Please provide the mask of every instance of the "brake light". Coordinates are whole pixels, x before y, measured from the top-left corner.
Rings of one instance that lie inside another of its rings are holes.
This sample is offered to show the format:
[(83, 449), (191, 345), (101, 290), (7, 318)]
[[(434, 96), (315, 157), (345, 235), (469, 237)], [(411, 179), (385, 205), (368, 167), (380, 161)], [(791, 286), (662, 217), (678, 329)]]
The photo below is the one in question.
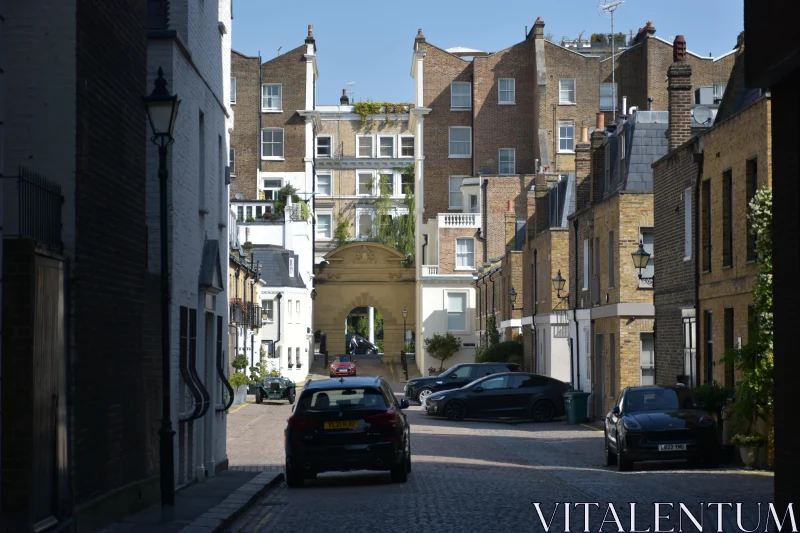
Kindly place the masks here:
[(287, 424), (288, 429), (300, 431), (303, 431), (311, 429), (316, 426), (317, 422), (316, 420), (308, 418), (298, 418), (293, 416), (288, 419)]
[(397, 421), (397, 414), (390, 410), (388, 410), (385, 412), (380, 414), (367, 417), (364, 418), (365, 422), (366, 422), (372, 426), (380, 426), (387, 427), (396, 425)]

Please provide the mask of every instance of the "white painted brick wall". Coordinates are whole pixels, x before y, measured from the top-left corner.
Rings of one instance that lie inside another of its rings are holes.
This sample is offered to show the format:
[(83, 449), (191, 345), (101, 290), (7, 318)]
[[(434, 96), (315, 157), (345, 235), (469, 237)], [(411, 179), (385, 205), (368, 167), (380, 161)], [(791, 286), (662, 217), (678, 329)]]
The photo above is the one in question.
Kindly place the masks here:
[[(171, 320), (173, 419), (177, 421), (181, 378), (179, 368), (179, 306), (198, 309), (197, 353), (199, 375), (204, 376), (204, 364), (214, 365), (215, 354), (205, 352), (203, 311), (206, 295), (199, 290), (198, 282), (205, 239), (218, 239), (221, 252), (223, 282), (227, 282), (228, 218), (228, 189), (224, 184), (232, 121), (225, 114), (233, 115), (229, 105), (230, 53), (230, 0), (197, 0), (190, 2), (171, 2), (171, 26), (184, 34), (194, 66), (175, 44), (165, 41), (151, 41), (148, 50), (148, 79), (151, 85), (159, 66), (163, 68), (169, 89), (181, 99), (181, 105), (168, 158), (169, 182), (168, 196), (170, 204), (169, 237), (172, 291)], [(159, 272), (159, 186), (157, 177), (158, 157), (156, 147), (150, 147), (148, 154), (148, 186), (149, 268), (154, 272)], [(213, 422), (214, 459), (217, 464), (226, 458), (225, 414), (217, 414), (212, 407), (204, 419), (194, 422), (195, 427)], [(217, 295), (215, 315), (223, 317), (227, 326), (228, 300), (227, 291)], [(199, 164), (205, 164), (205, 207), (209, 212), (204, 215), (200, 213)], [(199, 161), (199, 113), (204, 113), (205, 162)], [(175, 480), (180, 485), (192, 481), (194, 474), (187, 463), (194, 463), (192, 451), (185, 462), (185, 477)], [(198, 429), (195, 438), (195, 447), (200, 446), (203, 429)], [(228, 347), (227, 328), (223, 328), (222, 346)], [(220, 35), (219, 20), (229, 29), (226, 35)], [(219, 136), (222, 136), (222, 159), (219, 153)]]

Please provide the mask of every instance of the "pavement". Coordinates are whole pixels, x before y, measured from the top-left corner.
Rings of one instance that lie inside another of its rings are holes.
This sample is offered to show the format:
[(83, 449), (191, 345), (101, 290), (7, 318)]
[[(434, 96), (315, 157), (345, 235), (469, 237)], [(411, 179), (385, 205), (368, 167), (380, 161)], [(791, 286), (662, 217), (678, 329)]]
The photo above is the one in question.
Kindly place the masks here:
[[(324, 473), (301, 489), (288, 489), (283, 482), (256, 499), (235, 521), (221, 530), (227, 533), (330, 533), (379, 530), (385, 533), (414, 531), (444, 533), (488, 530), (519, 531), (597, 531), (606, 517), (606, 531), (697, 531), (690, 518), (701, 521), (702, 531), (739, 531), (735, 507), (723, 509), (722, 527), (717, 526), (717, 508), (702, 507), (702, 502), (741, 502), (743, 511), (742, 528), (760, 531), (766, 521), (766, 502), (773, 502), (773, 474), (727, 467), (713, 469), (689, 468), (682, 462), (639, 464), (634, 472), (620, 472), (603, 464), (603, 431), (589, 423), (570, 425), (563, 421), (541, 424), (466, 420), (455, 422), (429, 417), (414, 403), (407, 411), (412, 431), (412, 472), (405, 484), (392, 484), (387, 473), (375, 472)], [(282, 430), (291, 407), (278, 403), (246, 406), (229, 417), (228, 452), (230, 458), (258, 469), (280, 471), (283, 464)], [(383, 372), (399, 395), (403, 386), (391, 369), (359, 360), (359, 375)], [(576, 502), (589, 502), (589, 526), (584, 527), (584, 507), (576, 507)], [(656, 503), (673, 504), (672, 508), (661, 506), (660, 528), (654, 519)], [(623, 527), (618, 528), (607, 508), (610, 503)], [(635, 524), (631, 524), (631, 503), (636, 503)]]

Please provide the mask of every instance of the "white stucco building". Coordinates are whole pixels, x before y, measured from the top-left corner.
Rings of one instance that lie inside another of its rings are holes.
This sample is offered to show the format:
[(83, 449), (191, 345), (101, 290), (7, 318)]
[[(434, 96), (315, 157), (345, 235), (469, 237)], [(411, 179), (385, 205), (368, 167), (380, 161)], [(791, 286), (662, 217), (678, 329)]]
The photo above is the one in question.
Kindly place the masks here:
[[(230, 104), (231, 0), (205, 1), (174, 0), (169, 3), (168, 26), (148, 36), (148, 78), (151, 84), (161, 67), (171, 93), (177, 95), (181, 102), (167, 159), (168, 179), (171, 285), (172, 419), (175, 432), (175, 480), (178, 487), (214, 475), (217, 469), (227, 465), (225, 398), (223, 384), (218, 375), (219, 351), (227, 345), (228, 300), (226, 290), (228, 244), (228, 188), (227, 171), (230, 131), (233, 126), (233, 114)], [(158, 150), (149, 144), (147, 155), (147, 213), (149, 253), (148, 266), (151, 272), (160, 272)]]

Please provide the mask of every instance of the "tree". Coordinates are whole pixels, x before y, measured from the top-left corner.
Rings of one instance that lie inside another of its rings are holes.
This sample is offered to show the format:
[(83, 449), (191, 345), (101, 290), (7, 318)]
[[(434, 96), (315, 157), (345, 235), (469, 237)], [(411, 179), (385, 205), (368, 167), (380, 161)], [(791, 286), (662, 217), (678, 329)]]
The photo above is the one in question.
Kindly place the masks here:
[(601, 33), (595, 33), (590, 36), (590, 42), (604, 43), (608, 42), (608, 39), (606, 35)]
[(293, 203), (300, 203), (300, 198), (296, 194), (297, 190), (293, 185), (287, 184), (278, 191), (277, 198), (274, 204), (275, 210), (275, 215), (282, 218), (283, 217), (287, 201), (287, 198), (291, 197)]
[(487, 320), (487, 331), (489, 347), (498, 344), (500, 341), (500, 334), (497, 328), (496, 323), (496, 319), (495, 315), (490, 315)]
[(484, 362), (500, 362), (515, 363), (523, 366), (524, 356), (524, 349), (523, 342), (519, 341), (506, 341), (495, 344), (476, 353), (475, 361), (479, 363)]
[(454, 356), (459, 350), (462, 344), (462, 340), (450, 333), (444, 335), (436, 334), (431, 337), (424, 340), (425, 347), (428, 353), (435, 359), (440, 360), (440, 365), (439, 372), (443, 371), (444, 361)]

